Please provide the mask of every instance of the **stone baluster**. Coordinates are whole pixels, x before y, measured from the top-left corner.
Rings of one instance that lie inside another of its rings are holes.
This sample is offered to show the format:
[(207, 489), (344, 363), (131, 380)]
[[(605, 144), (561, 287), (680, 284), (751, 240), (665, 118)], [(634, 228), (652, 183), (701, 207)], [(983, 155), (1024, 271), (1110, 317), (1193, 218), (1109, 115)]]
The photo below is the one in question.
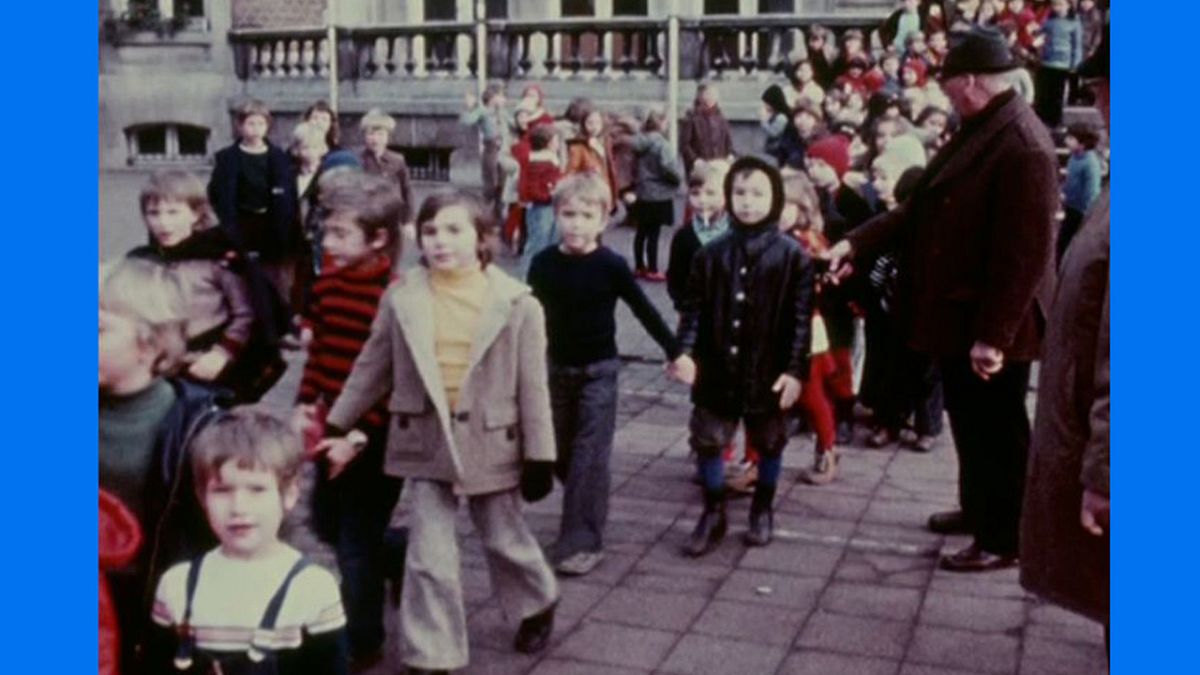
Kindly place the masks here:
[(472, 75), (472, 60), (474, 43), (473, 36), (468, 32), (459, 32), (454, 35), (455, 57), (455, 66), (454, 77), (458, 79), (469, 79)]
[(314, 64), (316, 76), (321, 77), (325, 77), (329, 75), (330, 57), (330, 50), (331, 46), (326, 38), (317, 42), (316, 49), (315, 64)]
[(287, 53), (286, 52), (286, 41), (282, 40), (278, 40), (274, 42), (273, 55), (271, 65), (271, 77), (283, 77), (285, 73)]
[(267, 48), (265, 43), (257, 42), (250, 42), (251, 65), (250, 70), (254, 78), (262, 78), (267, 76), (266, 70), (269, 57), (265, 50)]
[(303, 77), (315, 77), (319, 71), (316, 61), (316, 46), (317, 40), (311, 39), (304, 41), (301, 50), (301, 71), (300, 75)]
[(531, 66), (527, 73), (527, 77), (534, 79), (540, 79), (546, 76), (547, 72), (550, 41), (545, 32), (538, 31), (530, 34), (528, 38), (529, 43), (528, 56)]
[(519, 70), (522, 77), (527, 77), (532, 68), (532, 63), (530, 51), (531, 45), (530, 34), (526, 33), (521, 33), (512, 35), (512, 41), (516, 43), (516, 49), (511, 50), (517, 55), (516, 65)]
[(563, 35), (561, 31), (555, 30), (549, 34), (549, 42), (550, 46), (545, 63), (548, 74), (555, 77), (562, 78), (566, 77), (566, 70), (562, 66), (562, 39)]
[(428, 73), (426, 61), (426, 37), (422, 34), (417, 34), (411, 39), (410, 48), (410, 53), (413, 63), (412, 75), (417, 78), (424, 78), (428, 77)]
[(292, 78), (303, 77), (301, 58), (301, 51), (300, 40), (287, 40), (287, 61), (285, 67), (285, 76)]

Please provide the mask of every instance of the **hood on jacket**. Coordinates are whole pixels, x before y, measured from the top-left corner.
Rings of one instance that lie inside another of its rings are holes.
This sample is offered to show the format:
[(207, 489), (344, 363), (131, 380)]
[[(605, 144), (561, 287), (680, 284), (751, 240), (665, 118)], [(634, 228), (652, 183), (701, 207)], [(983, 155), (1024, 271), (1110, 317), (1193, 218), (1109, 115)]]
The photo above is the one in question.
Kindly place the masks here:
[[(726, 209), (730, 216), (731, 223), (735, 226), (756, 226), (766, 223), (777, 222), (782, 211), (784, 199), (782, 179), (779, 169), (772, 160), (752, 155), (748, 155), (737, 159), (730, 167), (724, 182), (724, 194), (726, 201)], [(741, 223), (733, 213), (732, 192), (734, 179), (739, 174), (755, 170), (763, 171), (768, 177), (771, 187), (771, 206), (767, 215), (761, 223)]]

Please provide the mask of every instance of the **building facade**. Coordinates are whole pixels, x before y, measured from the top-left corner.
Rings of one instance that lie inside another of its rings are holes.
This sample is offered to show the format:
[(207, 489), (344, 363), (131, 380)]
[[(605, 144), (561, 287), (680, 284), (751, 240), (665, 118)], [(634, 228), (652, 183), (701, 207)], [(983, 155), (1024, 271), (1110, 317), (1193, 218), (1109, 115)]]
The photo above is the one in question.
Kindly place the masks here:
[(805, 32), (818, 23), (836, 33), (854, 27), (872, 33), (895, 4), (889, 0), (392, 0), (100, 0), (100, 169), (178, 165), (202, 168), (214, 152), (232, 140), (231, 109), (246, 98), (261, 98), (276, 114), (272, 139), (283, 142), (299, 115), (314, 101), (335, 99), (347, 145), (358, 144), (357, 119), (376, 105), (395, 115), (399, 123), (392, 143), (407, 155), (418, 179), (472, 183), (478, 181), (476, 134), (456, 123), (465, 92), (480, 90), (482, 79), (505, 82), (513, 98), (530, 82), (544, 89), (550, 110), (561, 111), (572, 97), (587, 96), (605, 108), (635, 111), (646, 106), (675, 102), (679, 114), (689, 106), (698, 81), (718, 81), (726, 114), (734, 121), (735, 143), (746, 150), (754, 149), (759, 93), (789, 62), (803, 56)]

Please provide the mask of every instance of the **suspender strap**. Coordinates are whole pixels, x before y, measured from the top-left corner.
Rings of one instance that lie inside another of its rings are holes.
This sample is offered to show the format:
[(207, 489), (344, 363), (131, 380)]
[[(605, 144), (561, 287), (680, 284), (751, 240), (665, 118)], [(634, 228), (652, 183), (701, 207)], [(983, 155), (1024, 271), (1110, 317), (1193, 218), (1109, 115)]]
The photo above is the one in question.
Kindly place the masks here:
[[(272, 631), (275, 627), (279, 613), (293, 579), (309, 565), (310, 561), (302, 556), (291, 568), (278, 589), (267, 605), (255, 636)], [(263, 649), (256, 645), (253, 639), (247, 653), (249, 659), (256, 663), (262, 661), (266, 656)]]
[(185, 596), (185, 607), (182, 621), (179, 627), (179, 637), (174, 664), (178, 670), (187, 670), (192, 666), (195, 643), (195, 637), (190, 625), (193, 601), (202, 562), (205, 554), (199, 554), (190, 563), (186, 579)]

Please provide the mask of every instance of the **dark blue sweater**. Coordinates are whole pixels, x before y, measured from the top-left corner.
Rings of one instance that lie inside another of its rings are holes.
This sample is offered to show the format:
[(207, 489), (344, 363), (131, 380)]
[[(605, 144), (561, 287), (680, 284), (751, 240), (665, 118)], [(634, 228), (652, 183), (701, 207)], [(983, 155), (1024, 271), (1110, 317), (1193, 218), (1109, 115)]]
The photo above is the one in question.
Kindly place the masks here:
[(624, 300), (645, 328), (672, 360), (679, 355), (680, 349), (673, 333), (637, 283), (628, 264), (620, 255), (603, 246), (586, 255), (567, 255), (555, 246), (545, 249), (534, 257), (528, 273), (528, 283), (545, 310), (550, 357), (556, 365), (579, 366), (617, 356), (615, 308), (618, 299)]

